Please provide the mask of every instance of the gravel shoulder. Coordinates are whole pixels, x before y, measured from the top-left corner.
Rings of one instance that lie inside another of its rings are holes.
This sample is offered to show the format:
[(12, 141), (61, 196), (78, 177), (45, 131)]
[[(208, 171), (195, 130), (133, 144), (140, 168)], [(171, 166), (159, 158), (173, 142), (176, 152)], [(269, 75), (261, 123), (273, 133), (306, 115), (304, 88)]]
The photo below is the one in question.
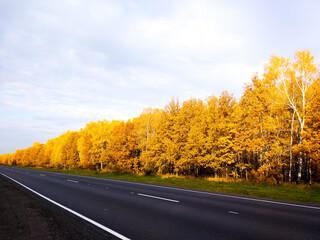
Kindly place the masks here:
[(82, 239), (115, 239), (111, 236), (107, 235), (102, 230), (100, 231), (89, 224), (66, 212), (41, 199), (4, 177), (0, 175), (0, 239), (6, 240), (13, 239), (59, 239), (63, 240)]

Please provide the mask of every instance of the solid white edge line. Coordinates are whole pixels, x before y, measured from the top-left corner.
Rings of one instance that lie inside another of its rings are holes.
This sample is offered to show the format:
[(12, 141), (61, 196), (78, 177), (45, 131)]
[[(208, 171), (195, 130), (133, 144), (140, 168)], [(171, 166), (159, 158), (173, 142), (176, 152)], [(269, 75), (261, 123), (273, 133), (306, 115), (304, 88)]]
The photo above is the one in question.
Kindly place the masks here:
[(145, 197), (153, 198), (162, 200), (169, 201), (177, 203), (181, 202), (180, 201), (171, 199), (164, 198), (150, 195), (145, 194), (137, 193), (137, 195)]
[(56, 205), (73, 214), (79, 217), (84, 220), (89, 222), (94, 225), (111, 234), (123, 240), (130, 240), (130, 239), (116, 232), (89, 218), (63, 205), (58, 203), (51, 199), (39, 193), (23, 184), (12, 178), (2, 173), (0, 173), (2, 175), (10, 179), (15, 182), (34, 193), (48, 201)]
[(78, 181), (67, 179), (67, 181), (75, 183), (79, 183), (79, 181)]
[[(284, 206), (297, 207), (311, 209), (320, 210), (320, 207), (304, 205), (287, 203), (285, 202), (280, 202), (269, 200), (260, 199), (245, 197), (230, 195), (222, 194), (211, 192), (204, 192), (200, 190), (196, 190), (186, 189), (175, 187), (170, 187), (151, 184), (147, 184), (143, 183), (126, 181), (124, 180), (120, 180), (104, 178), (98, 178), (98, 180), (102, 180), (107, 181), (125, 183), (139, 185), (145, 186), (152, 187), (167, 189), (173, 190), (180, 191), (195, 193), (209, 195), (221, 197), (231, 198), (244, 200), (260, 202), (271, 204), (284, 205)], [(70, 175), (82, 178), (97, 179), (96, 177), (85, 176), (81, 175), (70, 174), (51, 172), (49, 173), (60, 175), (70, 176)]]

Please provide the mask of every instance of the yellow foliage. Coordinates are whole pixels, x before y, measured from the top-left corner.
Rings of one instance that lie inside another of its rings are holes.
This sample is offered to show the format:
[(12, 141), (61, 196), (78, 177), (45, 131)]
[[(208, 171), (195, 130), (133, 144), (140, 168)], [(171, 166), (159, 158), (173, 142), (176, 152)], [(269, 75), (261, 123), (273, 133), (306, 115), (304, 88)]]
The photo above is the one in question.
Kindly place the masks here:
[(271, 57), (261, 78), (256, 75), (245, 85), (243, 94), (238, 103), (231, 93), (224, 91), (217, 97), (213, 95), (204, 100), (191, 98), (181, 104), (174, 98), (162, 109), (145, 108), (139, 117), (126, 121), (100, 121), (87, 123), (85, 128), (74, 132), (69, 131), (56, 138), (49, 140), (45, 145), (35, 141), (31, 147), (8, 154), (0, 155), (0, 164), (65, 168), (70, 169), (81, 168), (105, 171), (128, 172), (148, 175), (152, 174), (209, 177), (213, 179), (228, 179), (274, 182), (299, 180), (312, 181), (320, 181), (320, 86), (319, 71), (309, 50), (297, 51), (293, 59), (275, 56)]

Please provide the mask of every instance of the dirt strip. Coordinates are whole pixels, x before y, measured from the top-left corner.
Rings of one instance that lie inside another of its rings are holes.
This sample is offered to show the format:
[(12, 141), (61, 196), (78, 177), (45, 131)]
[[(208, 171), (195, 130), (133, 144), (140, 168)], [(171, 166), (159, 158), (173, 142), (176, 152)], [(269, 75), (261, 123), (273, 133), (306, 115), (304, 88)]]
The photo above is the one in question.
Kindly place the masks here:
[(29, 192), (6, 178), (0, 175), (0, 239), (4, 240), (15, 239), (37, 239), (41, 240), (50, 239), (72, 240), (85, 239), (112, 239), (112, 237), (107, 236), (103, 233), (98, 231), (88, 224), (67, 213), (62, 210), (56, 208), (38, 197), (33, 195)]

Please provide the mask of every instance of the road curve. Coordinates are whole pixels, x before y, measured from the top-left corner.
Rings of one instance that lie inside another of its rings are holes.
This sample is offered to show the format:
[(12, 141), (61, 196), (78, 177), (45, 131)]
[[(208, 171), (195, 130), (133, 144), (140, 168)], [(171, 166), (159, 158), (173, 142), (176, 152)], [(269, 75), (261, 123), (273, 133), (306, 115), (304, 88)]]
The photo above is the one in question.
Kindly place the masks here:
[(0, 166), (0, 174), (16, 182), (41, 197), (49, 201), (57, 207), (70, 212), (94, 225), (97, 229), (106, 231), (117, 239), (226, 239), (320, 239), (320, 206), (315, 206), (260, 199), (179, 188), (156, 185), (90, 177), (57, 173)]

